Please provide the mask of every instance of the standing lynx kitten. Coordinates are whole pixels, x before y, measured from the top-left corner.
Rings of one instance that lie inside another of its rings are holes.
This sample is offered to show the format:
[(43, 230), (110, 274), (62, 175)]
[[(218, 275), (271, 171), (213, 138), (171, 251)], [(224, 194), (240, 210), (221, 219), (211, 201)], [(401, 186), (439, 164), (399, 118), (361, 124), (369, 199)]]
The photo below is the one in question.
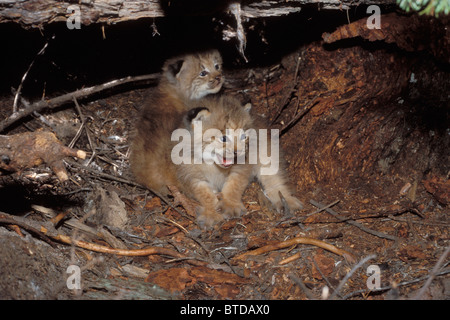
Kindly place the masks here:
[(181, 116), (187, 109), (189, 101), (200, 99), (207, 95), (219, 92), (225, 79), (222, 74), (222, 59), (217, 49), (206, 52), (186, 55), (170, 59), (164, 63), (161, 81), (144, 103), (136, 123), (131, 145), (130, 163), (132, 172), (138, 182), (165, 195), (168, 191), (166, 185), (175, 184), (175, 173), (171, 170), (165, 172), (159, 161), (170, 162), (170, 158), (164, 153), (165, 147), (170, 144), (170, 136), (173, 130), (179, 126)]

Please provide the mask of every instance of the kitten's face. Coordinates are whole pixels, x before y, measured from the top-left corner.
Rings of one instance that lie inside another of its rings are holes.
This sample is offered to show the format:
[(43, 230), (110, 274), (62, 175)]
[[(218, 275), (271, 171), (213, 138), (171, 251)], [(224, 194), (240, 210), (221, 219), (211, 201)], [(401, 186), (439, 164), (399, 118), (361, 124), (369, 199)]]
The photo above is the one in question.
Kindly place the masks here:
[(195, 143), (201, 143), (203, 160), (209, 163), (213, 163), (222, 168), (227, 169), (236, 164), (245, 163), (246, 156), (246, 150), (248, 147), (249, 138), (246, 131), (253, 125), (249, 113), (250, 107), (244, 107), (239, 104), (235, 104), (233, 109), (225, 104), (215, 101), (213, 103), (218, 105), (204, 104), (208, 107), (194, 108), (190, 112), (194, 117), (191, 121), (191, 127), (194, 131), (196, 126), (201, 126), (202, 136), (194, 137)]
[(174, 59), (165, 64), (165, 74), (170, 83), (172, 83), (177, 88), (179, 93), (185, 98), (193, 100), (202, 98), (207, 95), (219, 92), (223, 84), (224, 80), (222, 72), (222, 59), (219, 52), (217, 50), (213, 50), (198, 54), (185, 56), (178, 59)]

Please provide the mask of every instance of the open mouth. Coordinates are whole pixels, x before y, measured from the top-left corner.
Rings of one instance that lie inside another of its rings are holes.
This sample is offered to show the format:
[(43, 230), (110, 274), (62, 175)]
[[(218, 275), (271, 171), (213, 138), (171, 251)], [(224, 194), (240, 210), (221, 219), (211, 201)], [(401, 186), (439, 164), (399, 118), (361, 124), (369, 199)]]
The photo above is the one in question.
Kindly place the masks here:
[(216, 155), (216, 160), (217, 158), (216, 164), (223, 168), (227, 168), (231, 167), (234, 163), (234, 158), (229, 158), (223, 157), (219, 155)]

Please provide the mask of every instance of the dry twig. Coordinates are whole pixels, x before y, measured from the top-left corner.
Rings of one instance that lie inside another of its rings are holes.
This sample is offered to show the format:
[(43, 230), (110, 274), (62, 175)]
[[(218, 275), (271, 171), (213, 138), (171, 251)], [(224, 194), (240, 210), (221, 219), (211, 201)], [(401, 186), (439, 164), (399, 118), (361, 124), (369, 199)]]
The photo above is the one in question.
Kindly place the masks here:
[[(18, 103), (23, 84), (28, 74), (35, 62), (38, 56), (39, 56), (43, 55), (49, 43), (49, 41), (47, 41), (43, 47), (37, 54), (29, 66), (27, 70), (23, 76), (20, 83), (15, 95), (13, 105), (13, 115), (16, 114), (18, 107)], [(54, 36), (51, 38), (53, 39), (56, 37)]]
[[(348, 220), (345, 218), (341, 216), (336, 212), (330, 208), (326, 208), (325, 211), (329, 213), (339, 220), (347, 222), (347, 223), (356, 227), (368, 233), (376, 236), (382, 238), (388, 239), (394, 241), (398, 241), (398, 237), (393, 236), (385, 234), (381, 232), (375, 231), (364, 226), (357, 222), (353, 220)], [(310, 200), (310, 203), (315, 206), (319, 208), (325, 207), (324, 206), (324, 205), (313, 200)]]
[(74, 239), (66, 235), (60, 233), (56, 230), (51, 222), (39, 223), (25, 218), (12, 216), (2, 212), (0, 215), (0, 223), (7, 224), (18, 225), (31, 232), (39, 235), (43, 239), (53, 245), (49, 238), (67, 244), (72, 245), (89, 250), (97, 252), (104, 253), (126, 256), (134, 256), (163, 255), (171, 256), (172, 257), (185, 260), (191, 264), (196, 265), (206, 265), (207, 263), (196, 260), (193, 259), (173, 250), (161, 247), (151, 247), (143, 249), (120, 249), (112, 248), (80, 240)]
[(284, 134), (294, 125), (306, 114), (315, 106), (317, 102), (321, 102), (316, 100), (320, 97), (317, 94), (315, 97), (306, 104), (301, 112), (299, 112), (280, 130), (280, 136)]
[(426, 290), (430, 285), (432, 281), (436, 275), (447, 257), (450, 252), (450, 246), (448, 246), (435, 265), (431, 271), (427, 280), (423, 287), (419, 290), (419, 292), (411, 299), (416, 300), (421, 299)]
[(330, 295), (329, 299), (332, 300), (336, 297), (336, 295), (340, 294), (340, 291), (346, 283), (356, 270), (360, 268), (365, 263), (369, 260), (376, 258), (376, 255), (370, 255), (364, 258), (349, 271), (339, 284), (335, 291)]
[(115, 181), (128, 184), (134, 186), (139, 187), (143, 189), (151, 191), (151, 192), (162, 200), (169, 206), (174, 210), (184, 217), (190, 219), (192, 219), (179, 210), (174, 206), (170, 202), (167, 198), (157, 192), (152, 190), (133, 181), (125, 178), (119, 177), (105, 173), (99, 171), (90, 167), (86, 166), (83, 165), (73, 161), (67, 161), (69, 164), (82, 169), (90, 172), (104, 178)]
[(242, 260), (248, 256), (255, 255), (260, 255), (272, 251), (286, 248), (300, 244), (307, 244), (316, 246), (324, 249), (344, 257), (350, 264), (356, 261), (354, 255), (342, 249), (340, 249), (332, 245), (320, 240), (304, 237), (295, 238), (280, 242), (275, 244), (267, 245), (263, 247), (250, 251), (244, 253), (237, 256), (232, 259), (235, 260)]
[[(346, 295), (342, 297), (344, 301), (345, 300), (355, 296), (369, 292), (381, 292), (398, 288), (398, 287), (405, 286), (417, 283), (429, 278), (429, 275), (422, 277), (419, 278), (392, 284), (392, 285), (385, 286), (377, 289), (370, 289), (364, 288), (366, 289), (357, 290)], [(439, 276), (446, 275), (450, 273), (450, 270), (444, 270), (434, 275)]]
[(27, 108), (13, 114), (1, 122), (0, 123), (0, 132), (4, 131), (7, 128), (17, 121), (37, 111), (40, 111), (47, 108), (51, 109), (65, 104), (71, 101), (75, 98), (78, 99), (86, 97), (102, 91), (128, 83), (149, 80), (155, 80), (159, 78), (160, 74), (151, 74), (132, 77), (131, 76), (111, 81), (103, 84), (81, 89), (47, 100), (43, 100), (33, 103)]

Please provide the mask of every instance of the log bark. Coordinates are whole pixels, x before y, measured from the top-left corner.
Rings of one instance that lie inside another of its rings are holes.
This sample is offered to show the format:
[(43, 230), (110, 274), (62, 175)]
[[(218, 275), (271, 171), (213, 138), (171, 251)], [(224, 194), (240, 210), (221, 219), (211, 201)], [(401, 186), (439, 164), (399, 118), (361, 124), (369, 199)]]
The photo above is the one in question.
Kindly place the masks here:
[[(398, 177), (395, 196), (406, 182), (421, 184), (427, 171), (438, 178), (424, 180), (425, 188), (443, 203), (448, 203), (448, 172), (450, 137), (448, 133), (448, 108), (449, 76), (447, 71), (449, 46), (446, 24), (434, 19), (387, 15), (381, 17), (383, 28), (375, 33), (366, 33), (361, 26), (366, 22), (362, 20), (341, 27), (332, 34), (324, 34), (327, 44), (312, 43), (282, 60), (282, 75), (257, 89), (262, 93), (254, 104), (274, 122), (275, 127), (283, 129), (293, 118), (299, 120), (288, 128), (282, 138), (283, 148), (300, 191), (321, 182), (332, 183), (339, 181), (339, 186), (348, 187), (363, 181), (382, 194), (383, 178), (393, 176)], [(418, 30), (426, 30), (427, 22), (430, 29), (426, 36)], [(280, 114), (274, 106), (283, 108)], [(293, 77), (298, 80), (291, 85)], [(345, 39), (344, 45), (338, 41)], [(288, 101), (280, 105), (280, 101)], [(356, 37), (360, 39), (347, 40)]]
[(325, 43), (329, 44), (340, 40), (358, 37), (360, 37), (371, 42), (378, 41), (383, 41), (387, 43), (393, 43), (403, 50), (410, 52), (421, 51), (428, 51), (441, 61), (446, 63), (450, 63), (450, 34), (445, 27), (450, 22), (450, 18), (443, 18), (439, 21), (431, 17), (415, 15), (409, 16), (401, 16), (395, 13), (389, 13), (380, 17), (380, 29), (369, 29), (366, 24), (368, 20), (362, 19), (340, 27), (332, 33), (324, 33), (322, 37)]
[(11, 0), (0, 0), (0, 23), (9, 22), (19, 23), (26, 27), (40, 27), (55, 22), (64, 22), (73, 15), (73, 11), (67, 8), (74, 6), (80, 10), (80, 21), (82, 25), (88, 25), (94, 23), (101, 23), (112, 24), (130, 20), (135, 20), (143, 18), (152, 18), (182, 15), (206, 15), (229, 11), (229, 4), (240, 2), (242, 10), (241, 15), (246, 18), (254, 18), (274, 16), (281, 16), (300, 11), (303, 5), (316, 5), (321, 9), (348, 9), (353, 6), (365, 4), (391, 5), (395, 4), (395, 0), (302, 0), (281, 1), (255, 0), (239, 1), (217, 1), (197, 0), (193, 1), (171, 0), (139, 0), (135, 1), (115, 0), (71, 1), (41, 0), (18, 1)]

